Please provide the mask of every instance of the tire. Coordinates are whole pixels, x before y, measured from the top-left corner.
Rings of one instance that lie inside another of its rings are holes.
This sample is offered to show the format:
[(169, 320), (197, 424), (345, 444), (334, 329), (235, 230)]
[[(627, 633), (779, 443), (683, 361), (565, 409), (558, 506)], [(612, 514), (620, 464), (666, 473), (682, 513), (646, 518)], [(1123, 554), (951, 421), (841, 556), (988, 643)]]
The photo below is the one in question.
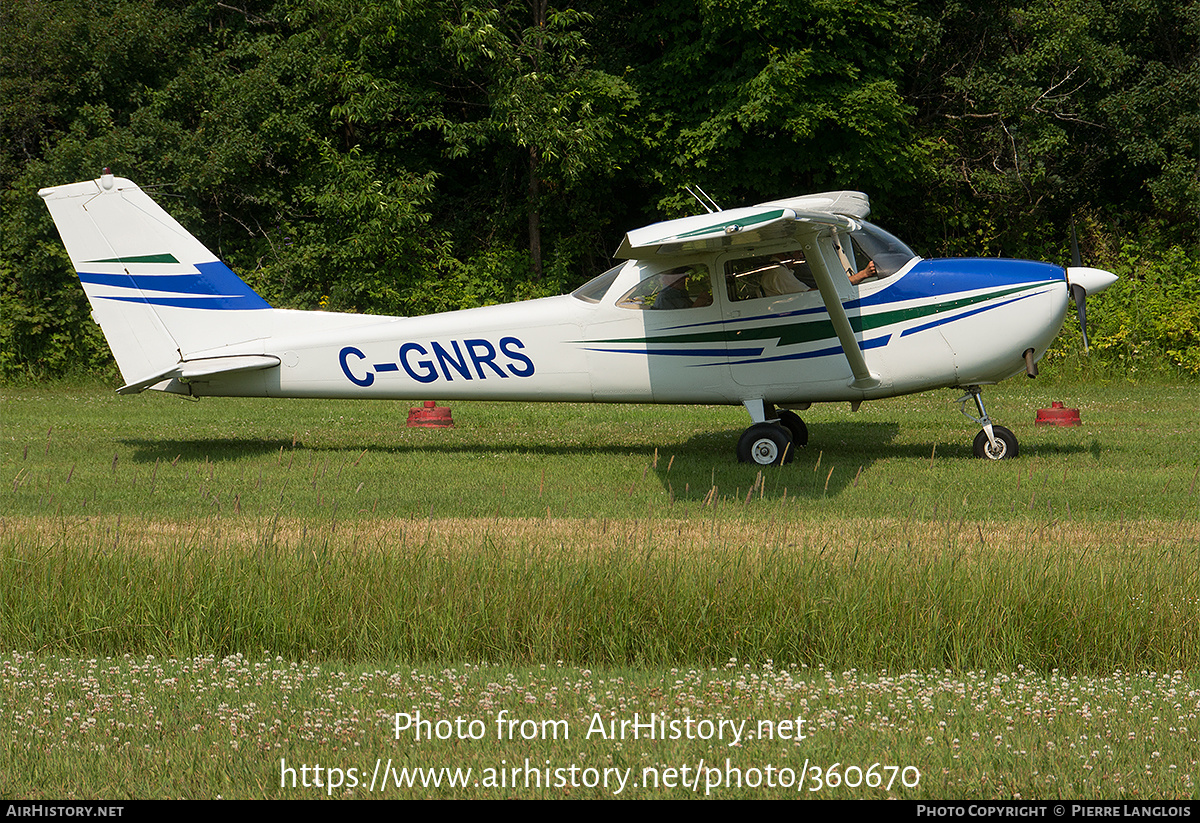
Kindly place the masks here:
[(790, 410), (782, 409), (778, 412), (780, 424), (790, 432), (793, 446), (797, 449), (807, 446), (809, 438), (807, 427), (798, 414)]
[(792, 461), (793, 449), (790, 433), (781, 426), (766, 422), (753, 425), (746, 430), (738, 441), (737, 453), (739, 462), (748, 462), (760, 465), (781, 465)]
[(974, 440), (973, 449), (975, 457), (993, 460), (1010, 459), (1018, 456), (1018, 445), (1017, 440), (1011, 431), (1004, 427), (993, 425), (993, 433), (997, 442), (998, 449), (994, 449), (988, 439), (986, 432), (980, 431)]

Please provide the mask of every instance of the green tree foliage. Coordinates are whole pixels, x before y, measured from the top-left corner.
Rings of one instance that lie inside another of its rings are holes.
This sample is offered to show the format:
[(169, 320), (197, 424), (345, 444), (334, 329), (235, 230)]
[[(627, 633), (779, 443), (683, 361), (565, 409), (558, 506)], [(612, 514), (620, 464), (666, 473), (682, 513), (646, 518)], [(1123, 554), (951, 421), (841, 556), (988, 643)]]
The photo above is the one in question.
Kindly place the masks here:
[[(433, 124), (445, 136), (450, 157), (460, 158), (474, 155), (476, 146), (491, 151), (496, 160), (511, 169), (523, 167), (529, 249), (534, 279), (543, 276), (542, 215), (547, 208), (587, 194), (583, 184), (601, 174), (626, 136), (628, 116), (636, 104), (636, 93), (623, 79), (589, 67), (589, 45), (581, 30), (593, 22), (592, 16), (582, 11), (550, 9), (547, 0), (502, 4), (467, 1), (447, 17), (444, 27), (448, 51), (460, 73), (460, 89), (469, 93), (449, 102)], [(474, 89), (483, 89), (476, 115), (468, 112)]]
[(78, 0), (15, 0), (0, 5), (0, 152), (0, 206), (0, 272), (0, 376), (33, 372), (48, 374), (100, 370), (109, 360), (108, 352), (61, 245), (35, 192), (42, 186), (91, 175), (106, 165), (131, 161), (152, 140), (129, 130), (131, 114), (153, 84), (165, 82), (187, 57), (179, 47), (194, 23), (185, 5), (128, 4), (112, 0), (85, 3)]
[(911, 67), (906, 97), (918, 106), (916, 125), (929, 162), (931, 194), (925, 231), (930, 244), (950, 252), (1043, 254), (1062, 243), (1072, 212), (1091, 208), (1177, 223), (1176, 239), (1195, 241), (1200, 204), (1196, 184), (1200, 96), (1195, 94), (1200, 77), (1197, 3), (1181, 6), (1161, 0), (986, 0), (970, 3), (930, 4), (923, 13), (936, 27), (929, 52)]
[(1101, 110), (1114, 136), (1119, 162), (1110, 172), (1115, 185), (1104, 194), (1129, 210), (1136, 206), (1120, 196), (1122, 191), (1137, 196), (1150, 193), (1158, 218), (1176, 226), (1175, 237), (1195, 242), (1200, 224), (1200, 3), (1141, 2), (1130, 0), (1120, 4), (1123, 46), (1127, 49), (1134, 67), (1125, 76), (1127, 82), (1112, 90), (1101, 103)]
[(1200, 261), (1177, 245), (1159, 246), (1143, 237), (1117, 239), (1092, 222), (1093, 240), (1108, 248), (1097, 249), (1120, 279), (1110, 289), (1087, 300), (1091, 356), (1082, 356), (1082, 341), (1073, 317), (1067, 321), (1066, 332), (1055, 343), (1045, 360), (1051, 367), (1080, 372), (1091, 378), (1131, 377), (1176, 378), (1200, 378)]
[[(109, 356), (36, 189), (97, 176), (104, 167), (139, 181), (274, 305), (400, 314), (450, 309), (549, 293), (576, 285), (603, 267), (625, 229), (697, 209), (683, 187), (698, 183), (728, 206), (827, 188), (857, 188), (871, 193), (877, 217), (924, 253), (1008, 254), (1063, 261), (1071, 216), (1094, 222), (1087, 263), (1113, 268), (1139, 286), (1138, 297), (1095, 307), (1096, 356), (1121, 366), (1135, 346), (1177, 372), (1194, 372), (1200, 194), (1200, 3), (1153, 0), (988, 0), (978, 3), (899, 0), (665, 0), (661, 3), (527, 0), (88, 0), (5, 0), (0, 15), (0, 375), (105, 369)], [(1104, 324), (1126, 316), (1124, 333)]]
[(901, 97), (900, 81), (921, 27), (904, 3), (871, 2), (728, 0), (678, 1), (650, 6), (631, 4), (617, 13), (633, 82), (641, 93), (652, 168), (647, 171), (660, 186), (663, 208), (677, 216), (695, 208), (683, 187), (697, 182), (721, 201), (733, 204), (828, 188), (860, 188), (879, 194), (913, 183), (918, 165), (908, 122), (913, 110)]

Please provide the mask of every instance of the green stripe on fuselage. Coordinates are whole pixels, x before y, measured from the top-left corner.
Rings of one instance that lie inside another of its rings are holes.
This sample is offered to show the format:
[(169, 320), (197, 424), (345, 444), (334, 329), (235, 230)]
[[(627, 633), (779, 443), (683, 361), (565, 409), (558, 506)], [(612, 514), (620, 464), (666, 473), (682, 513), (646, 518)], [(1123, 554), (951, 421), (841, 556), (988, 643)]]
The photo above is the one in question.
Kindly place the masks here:
[[(800, 321), (739, 329), (730, 329), (636, 338), (624, 338), (590, 341), (596, 343), (730, 343), (756, 340), (777, 339), (780, 346), (800, 344), (836, 337), (832, 322), (828, 318), (809, 321)], [(853, 330), (858, 333), (958, 309), (1021, 292), (1030, 288), (1030, 283), (982, 295), (865, 315), (855, 315), (848, 318)]]

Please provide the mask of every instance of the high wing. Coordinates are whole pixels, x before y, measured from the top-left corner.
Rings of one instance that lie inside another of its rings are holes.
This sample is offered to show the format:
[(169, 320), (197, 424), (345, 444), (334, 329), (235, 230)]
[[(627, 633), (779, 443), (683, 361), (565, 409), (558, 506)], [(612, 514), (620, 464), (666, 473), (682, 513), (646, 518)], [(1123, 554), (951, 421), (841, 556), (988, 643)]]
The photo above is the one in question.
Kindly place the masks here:
[(849, 230), (858, 227), (854, 218), (865, 218), (870, 212), (868, 197), (861, 192), (841, 191), (768, 202), (753, 206), (662, 222), (628, 232), (615, 255), (622, 259), (644, 258), (654, 255), (677, 256), (785, 239), (810, 230), (814, 224)]
[(853, 388), (866, 389), (879, 385), (880, 379), (869, 370), (831, 273), (833, 267), (849, 270), (848, 259), (842, 248), (839, 235), (860, 228), (858, 221), (871, 213), (867, 194), (853, 191), (838, 191), (768, 202), (754, 206), (671, 220), (628, 232), (616, 254), (618, 258), (630, 259), (657, 256), (683, 256), (788, 239), (827, 230), (832, 233), (834, 260), (823, 253), (811, 255), (810, 264), (822, 298), (855, 379)]

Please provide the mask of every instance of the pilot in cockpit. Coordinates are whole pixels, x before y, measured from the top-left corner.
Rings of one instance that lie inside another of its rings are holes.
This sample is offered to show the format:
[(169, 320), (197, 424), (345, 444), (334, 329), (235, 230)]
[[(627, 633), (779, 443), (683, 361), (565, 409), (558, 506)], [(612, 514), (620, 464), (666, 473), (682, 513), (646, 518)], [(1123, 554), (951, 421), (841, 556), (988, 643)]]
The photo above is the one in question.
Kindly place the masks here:
[(787, 264), (793, 262), (789, 256), (784, 254), (778, 254), (771, 257), (772, 265), (762, 273), (759, 283), (763, 296), (776, 296), (788, 294), (807, 292), (811, 289), (795, 275), (794, 270)]
[(874, 261), (870, 261), (864, 268), (853, 274), (849, 275), (849, 280), (852, 285), (857, 285), (869, 278), (877, 276), (878, 272)]
[[(652, 305), (652, 309), (677, 309), (707, 306), (712, 305), (712, 295), (709, 286), (706, 272), (696, 272), (692, 266), (675, 267), (661, 275), (663, 286), (657, 295)], [(692, 279), (697, 281), (694, 289), (698, 292), (693, 298), (691, 284)]]

